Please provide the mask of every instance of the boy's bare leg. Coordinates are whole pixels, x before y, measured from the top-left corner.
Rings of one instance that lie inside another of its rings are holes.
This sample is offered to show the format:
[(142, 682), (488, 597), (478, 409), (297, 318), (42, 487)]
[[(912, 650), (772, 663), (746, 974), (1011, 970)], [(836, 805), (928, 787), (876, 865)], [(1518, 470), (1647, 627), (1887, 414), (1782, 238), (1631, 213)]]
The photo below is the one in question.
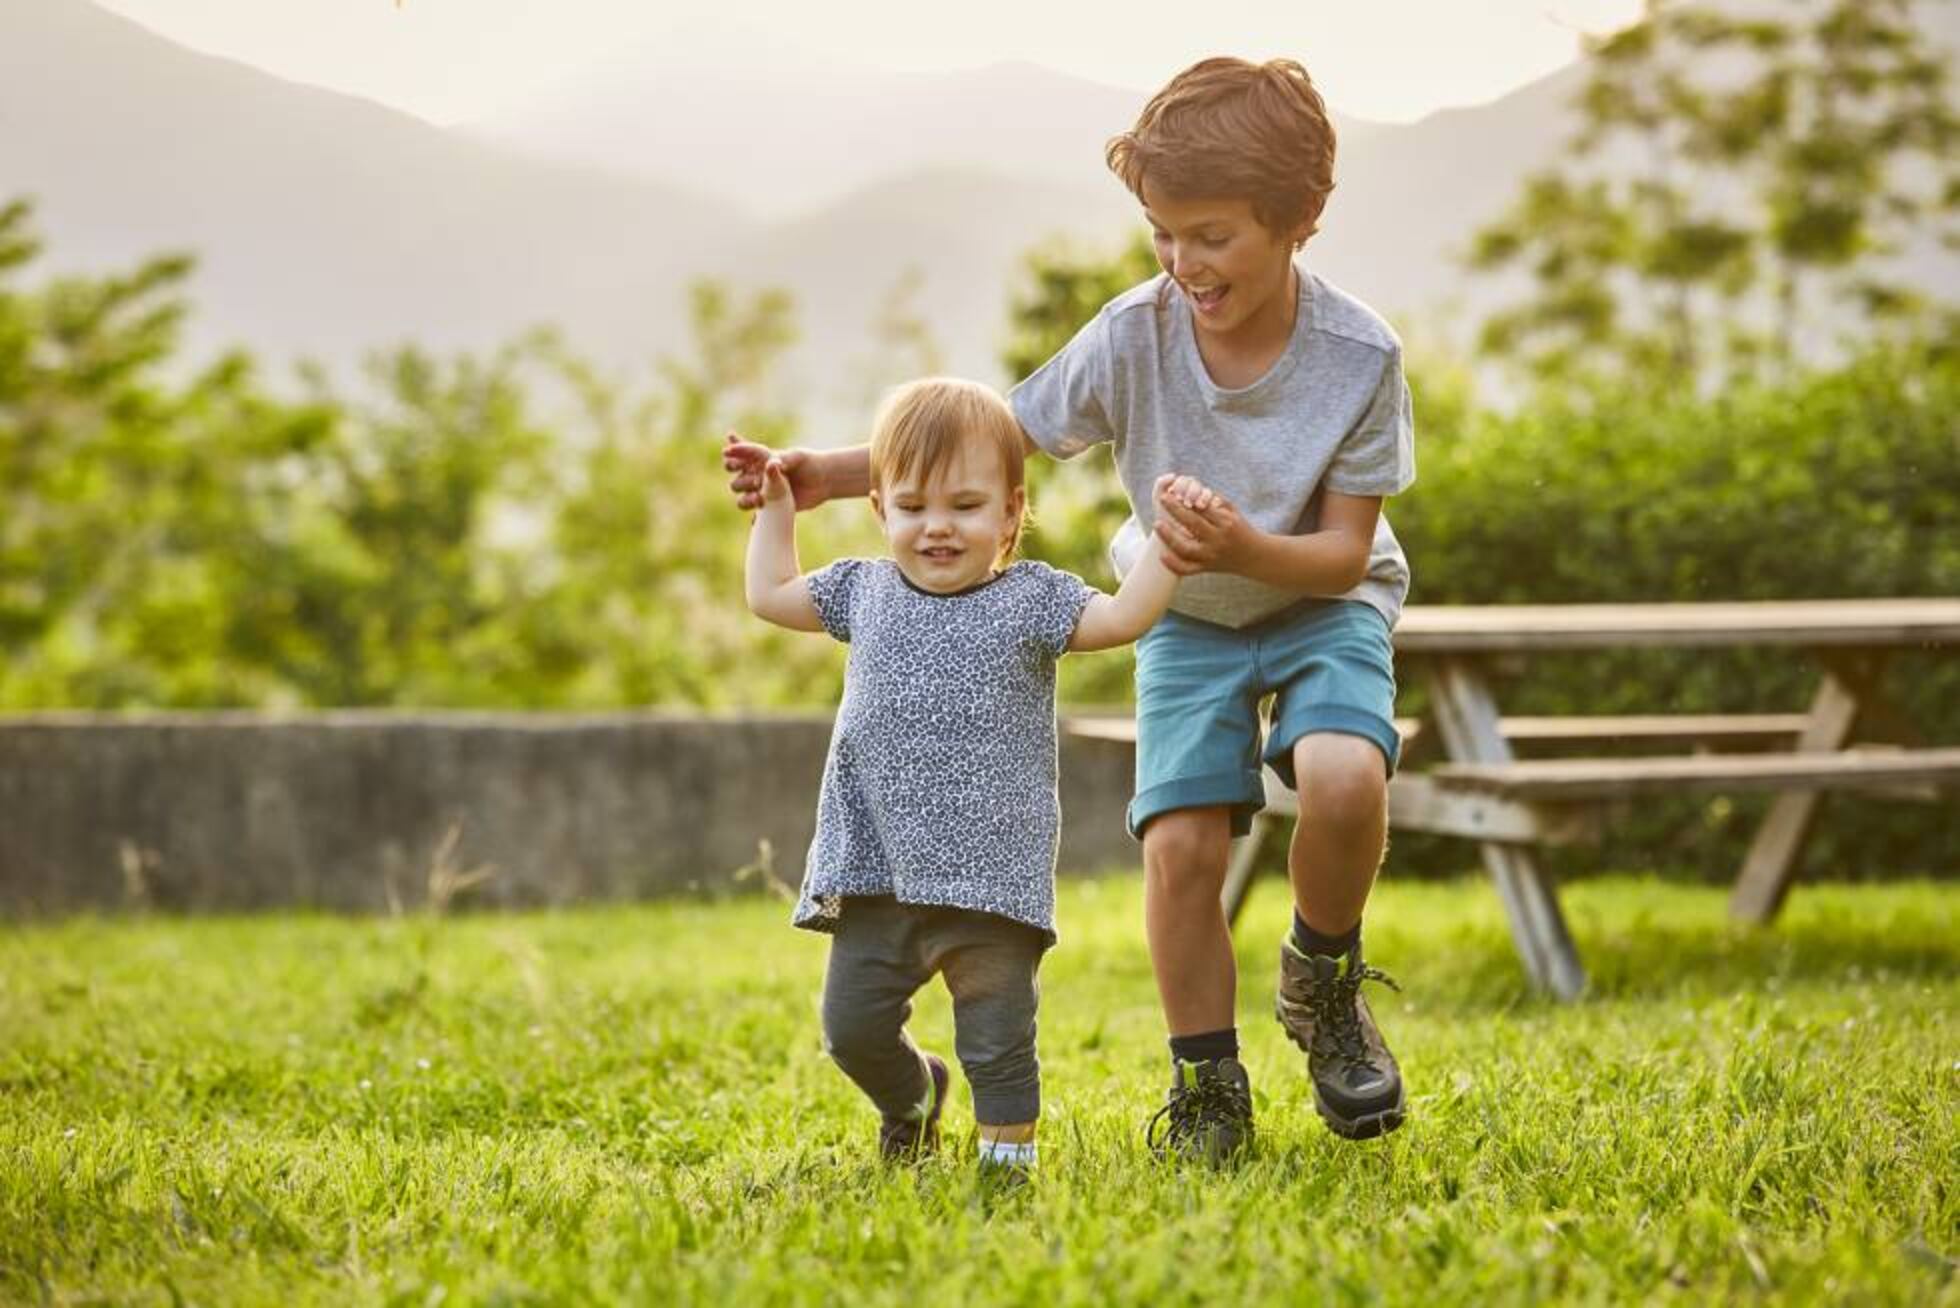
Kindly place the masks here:
[[(1406, 1099), (1399, 1069), (1359, 989), (1363, 981), (1388, 979), (1363, 963), (1358, 938), (1337, 957), (1303, 947), (1297, 926), (1282, 944), (1276, 1014), (1291, 1040), (1306, 1053), (1318, 1113), (1338, 1135), (1364, 1139), (1395, 1129), (1403, 1121)], [(1386, 771), (1380, 750), (1369, 740), (1332, 733), (1314, 733), (1295, 744), (1294, 755), (1300, 814), (1288, 866), (1298, 913), (1314, 936), (1341, 937), (1358, 927), (1381, 860), (1386, 834)]]
[(1387, 787), (1384, 761), (1379, 747), (1361, 737), (1335, 733), (1313, 733), (1302, 738), (1293, 749), (1299, 814), (1289, 853), (1289, 873), (1296, 909), (1314, 931), (1327, 936), (1340, 936), (1360, 921), (1382, 859), (1386, 841)]
[(1229, 807), (1216, 806), (1172, 811), (1151, 819), (1143, 834), (1146, 933), (1169, 1034), (1180, 1037), (1234, 1026), (1236, 971), (1230, 932), (1219, 898), (1229, 858), (1231, 836)]

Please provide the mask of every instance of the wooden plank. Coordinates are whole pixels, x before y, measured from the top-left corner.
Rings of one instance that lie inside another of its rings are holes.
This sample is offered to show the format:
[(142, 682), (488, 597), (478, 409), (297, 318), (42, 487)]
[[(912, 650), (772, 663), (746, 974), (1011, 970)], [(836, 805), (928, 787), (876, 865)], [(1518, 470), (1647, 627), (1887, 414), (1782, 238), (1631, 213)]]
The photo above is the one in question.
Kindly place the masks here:
[(1445, 787), (1547, 803), (1600, 800), (1660, 792), (1772, 790), (1795, 791), (1880, 790), (1913, 783), (1960, 784), (1960, 747), (1922, 750), (1887, 749), (1832, 752), (1513, 761), (1505, 764), (1443, 764), (1431, 773)]
[[(1501, 897), (1517, 948), (1533, 983), (1563, 1000), (1575, 999), (1585, 989), (1585, 975), (1557, 900), (1556, 887), (1527, 847), (1495, 841), (1481, 841), (1479, 849)], [(1489, 763), (1509, 762), (1512, 751), (1499, 730), (1495, 702), (1473, 663), (1447, 658), (1436, 662), (1429, 674), (1436, 721), (1452, 759)]]
[[(1779, 795), (1754, 837), (1730, 898), (1731, 917), (1760, 924), (1773, 920), (1785, 899), (1822, 796), (1815, 791)], [(1814, 697), (1808, 722), (1797, 749), (1833, 756), (1851, 737), (1860, 714), (1860, 691), (1869, 688), (1879, 675), (1877, 661), (1870, 667), (1827, 671)]]
[(1404, 610), (1393, 635), (1397, 652), (1419, 655), (1639, 647), (1797, 646), (1863, 648), (1960, 645), (1960, 598), (1697, 603), (1468, 606), (1412, 606)]
[[(1500, 733), (1515, 745), (1560, 744), (1600, 740), (1645, 744), (1690, 746), (1694, 744), (1763, 746), (1794, 741), (1810, 719), (1803, 713), (1781, 714), (1698, 714), (1535, 716), (1503, 717), (1499, 723)], [(1086, 738), (1135, 743), (1135, 719), (1118, 715), (1083, 715), (1064, 718), (1063, 728), (1069, 734)], [(1406, 747), (1421, 735), (1422, 723), (1415, 718), (1397, 718), (1394, 723)]]
[(1595, 741), (1621, 741), (1646, 745), (1694, 746), (1702, 744), (1764, 746), (1793, 742), (1809, 722), (1806, 713), (1780, 714), (1692, 714), (1540, 716), (1503, 716), (1499, 730), (1515, 745), (1562, 744)]
[(1125, 716), (1082, 715), (1063, 718), (1062, 727), (1067, 734), (1086, 738), (1109, 740), (1134, 744), (1136, 740), (1136, 723), (1134, 718)]
[(1388, 788), (1391, 830), (1419, 832), (1514, 844), (1570, 844), (1596, 839), (1597, 831), (1591, 813), (1544, 811), (1535, 806), (1488, 794), (1453, 792), (1423, 774), (1397, 774)]

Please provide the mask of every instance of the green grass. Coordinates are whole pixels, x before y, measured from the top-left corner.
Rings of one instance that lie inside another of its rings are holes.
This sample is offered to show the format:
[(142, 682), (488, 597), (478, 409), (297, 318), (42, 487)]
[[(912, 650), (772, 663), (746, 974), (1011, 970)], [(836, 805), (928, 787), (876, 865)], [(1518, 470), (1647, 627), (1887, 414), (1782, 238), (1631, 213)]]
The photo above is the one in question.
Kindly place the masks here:
[[(0, 928), (0, 1302), (67, 1304), (559, 1302), (951, 1304), (1647, 1302), (1960, 1303), (1960, 917), (1950, 885), (1802, 887), (1774, 930), (1729, 927), (1719, 893), (1628, 878), (1572, 886), (1566, 901), (1595, 982), (1593, 999), (1561, 1007), (1528, 996), (1488, 886), (1385, 883), (1371, 908), (1371, 957), (1405, 985), (1376, 1004), (1411, 1085), (1410, 1124), (1383, 1142), (1343, 1143), (1318, 1124), (1300, 1065), (1267, 1009), (1285, 896), (1262, 883), (1241, 929), (1242, 1015), (1261, 1131), (1257, 1159), (1226, 1175), (1162, 1168), (1140, 1146), (1167, 1070), (1133, 878), (1065, 883), (1061, 946), (1045, 967), (1042, 1045), (1048, 1102), (1040, 1177), (1028, 1192), (994, 1194), (974, 1176), (964, 1089), (948, 1114), (956, 1149), (913, 1174), (870, 1162), (872, 1114), (820, 1051), (816, 1007), (824, 943), (786, 927), (784, 906), (763, 900), (438, 919), (91, 920)], [(936, 986), (923, 996), (914, 1029), (929, 1046), (950, 1048), (949, 1006)]]

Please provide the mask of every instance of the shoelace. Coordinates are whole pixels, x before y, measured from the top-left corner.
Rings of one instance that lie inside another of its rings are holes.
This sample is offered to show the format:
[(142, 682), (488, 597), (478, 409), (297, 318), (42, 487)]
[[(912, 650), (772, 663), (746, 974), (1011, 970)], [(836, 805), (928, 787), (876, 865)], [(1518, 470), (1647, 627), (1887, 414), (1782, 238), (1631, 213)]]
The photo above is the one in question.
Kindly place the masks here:
[(1312, 997), (1312, 1006), (1316, 1021), (1316, 1033), (1325, 1032), (1334, 1049), (1350, 1067), (1372, 1067), (1359, 1021), (1358, 1000), (1360, 985), (1367, 980), (1380, 981), (1399, 993), (1399, 984), (1383, 971), (1364, 964), (1341, 976), (1317, 986)]
[[(1146, 1145), (1152, 1149), (1185, 1138), (1206, 1122), (1250, 1114), (1249, 1097), (1236, 1085), (1220, 1079), (1200, 1079), (1194, 1085), (1178, 1087), (1146, 1124)], [(1160, 1122), (1166, 1126), (1161, 1140), (1157, 1134)]]

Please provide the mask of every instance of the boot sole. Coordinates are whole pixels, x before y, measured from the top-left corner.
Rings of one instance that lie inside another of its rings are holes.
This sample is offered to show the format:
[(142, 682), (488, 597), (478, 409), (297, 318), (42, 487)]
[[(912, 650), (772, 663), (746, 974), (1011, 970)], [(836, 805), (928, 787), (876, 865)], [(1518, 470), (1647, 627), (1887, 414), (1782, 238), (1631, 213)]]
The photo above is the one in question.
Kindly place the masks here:
[(1332, 1132), (1346, 1139), (1357, 1140), (1376, 1138), (1393, 1131), (1403, 1124), (1405, 1114), (1405, 1097), (1399, 1094), (1395, 1105), (1377, 1112), (1358, 1115), (1352, 1118), (1343, 1117), (1324, 1100), (1316, 1087), (1315, 1104), (1318, 1114)]
[[(1325, 1100), (1317, 1083), (1313, 1083), (1315, 1108), (1318, 1114), (1331, 1131), (1344, 1138), (1355, 1140), (1376, 1138), (1397, 1129), (1404, 1121), (1406, 1109), (1405, 1087), (1399, 1087), (1394, 1104), (1382, 1109), (1349, 1117), (1342, 1114)], [(1309, 1059), (1312, 1050), (1292, 1031), (1276, 1001), (1275, 1016), (1289, 1040)]]

